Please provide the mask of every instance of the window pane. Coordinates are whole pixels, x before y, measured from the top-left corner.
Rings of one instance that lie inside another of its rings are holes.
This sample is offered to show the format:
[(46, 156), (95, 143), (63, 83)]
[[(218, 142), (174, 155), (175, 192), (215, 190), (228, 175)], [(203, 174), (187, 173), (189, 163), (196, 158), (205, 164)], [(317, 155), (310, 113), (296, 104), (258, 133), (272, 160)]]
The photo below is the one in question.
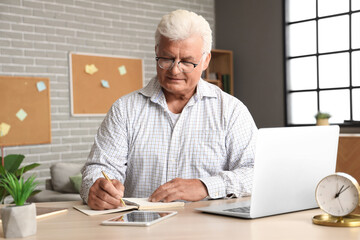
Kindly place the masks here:
[(316, 1), (312, 0), (288, 0), (288, 17), (289, 15), (288, 21), (292, 22), (295, 21), (314, 18), (316, 17)]
[(341, 16), (339, 17), (335, 17), (324, 19), (319, 20), (319, 52), (321, 53), (342, 50), (349, 50), (349, 16)]
[(360, 13), (357, 13), (352, 15), (352, 47), (353, 49), (358, 48), (360, 48)]
[(346, 120), (350, 120), (350, 103), (349, 90), (334, 90), (330, 91), (321, 91), (320, 94), (320, 111), (330, 113), (332, 116), (329, 120), (330, 123), (343, 123), (345, 119)]
[(360, 0), (352, 0), (352, 9), (353, 11), (358, 10), (360, 10)]
[(318, 0), (318, 12), (320, 17), (323, 16), (329, 15), (346, 12), (349, 11), (349, 1), (347, 0)]
[(352, 85), (355, 86), (360, 86), (360, 51), (356, 51), (352, 53)]
[(289, 123), (292, 124), (312, 124), (316, 122), (315, 117), (314, 117), (317, 111), (317, 93), (315, 92), (303, 92), (299, 93), (293, 93), (289, 94)]
[(289, 56), (295, 56), (308, 54), (312, 54), (316, 53), (316, 26), (315, 21), (310, 21), (312, 22), (308, 22), (295, 24), (290, 25), (288, 29), (289, 29), (288, 34), (289, 32)]
[(353, 110), (353, 120), (358, 121), (360, 121), (360, 89), (354, 89), (353, 92), (353, 106), (352, 104)]
[(324, 55), (319, 57), (319, 84), (320, 88), (349, 87), (349, 53), (342, 53), (340, 54), (336, 54)]
[(291, 59), (289, 62), (289, 77), (290, 79), (288, 89), (293, 90), (315, 89), (317, 86), (317, 68), (316, 57), (304, 57), (306, 58), (301, 58)]

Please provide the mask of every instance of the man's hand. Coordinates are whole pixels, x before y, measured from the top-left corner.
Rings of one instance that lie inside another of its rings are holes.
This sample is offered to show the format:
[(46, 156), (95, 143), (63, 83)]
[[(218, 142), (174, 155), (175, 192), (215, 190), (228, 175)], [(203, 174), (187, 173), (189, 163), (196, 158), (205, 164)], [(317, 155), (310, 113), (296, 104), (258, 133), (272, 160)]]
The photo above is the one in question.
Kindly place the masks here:
[(124, 191), (124, 187), (121, 182), (115, 179), (111, 180), (112, 184), (104, 178), (98, 178), (92, 186), (89, 191), (88, 201), (88, 205), (91, 209), (100, 210), (109, 209), (113, 209), (123, 205), (119, 199), (123, 197)]
[(207, 187), (198, 179), (188, 179), (176, 178), (162, 185), (149, 197), (149, 201), (156, 202), (162, 201), (165, 202), (169, 202), (177, 200), (198, 201), (203, 199), (208, 196)]

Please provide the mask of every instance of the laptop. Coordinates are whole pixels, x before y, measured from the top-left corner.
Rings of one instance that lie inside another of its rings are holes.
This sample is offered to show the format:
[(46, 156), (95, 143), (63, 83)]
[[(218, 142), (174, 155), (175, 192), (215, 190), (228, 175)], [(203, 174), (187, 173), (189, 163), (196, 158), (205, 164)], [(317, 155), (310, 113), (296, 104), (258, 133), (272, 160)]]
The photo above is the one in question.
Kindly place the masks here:
[(318, 207), (315, 198), (315, 190), (319, 181), (326, 176), (335, 172), (338, 146), (339, 132), (339, 126), (311, 126), (309, 127), (295, 127), (267, 128), (259, 129), (254, 164), (253, 188), (251, 199), (247, 201), (208, 206), (196, 209), (203, 212), (230, 216), (242, 218), (256, 218), (286, 213), (314, 208)]

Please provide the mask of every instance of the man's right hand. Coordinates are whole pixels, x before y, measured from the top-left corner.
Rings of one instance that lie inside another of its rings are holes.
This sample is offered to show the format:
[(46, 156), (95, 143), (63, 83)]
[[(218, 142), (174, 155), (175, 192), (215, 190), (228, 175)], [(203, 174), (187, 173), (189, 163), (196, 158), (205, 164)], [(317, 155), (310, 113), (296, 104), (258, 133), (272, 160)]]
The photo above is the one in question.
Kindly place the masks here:
[(92, 186), (89, 191), (88, 202), (88, 206), (92, 209), (96, 210), (113, 209), (118, 207), (123, 206), (120, 200), (123, 196), (124, 192), (124, 188), (123, 184), (119, 181), (115, 179), (111, 180), (112, 184), (104, 178), (98, 178)]

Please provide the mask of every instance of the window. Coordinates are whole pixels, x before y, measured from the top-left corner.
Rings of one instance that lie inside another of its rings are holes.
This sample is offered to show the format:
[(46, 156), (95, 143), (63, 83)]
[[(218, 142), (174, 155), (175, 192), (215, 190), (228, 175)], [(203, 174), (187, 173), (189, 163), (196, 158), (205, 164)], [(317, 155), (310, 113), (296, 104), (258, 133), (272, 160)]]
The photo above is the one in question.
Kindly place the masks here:
[(331, 113), (330, 123), (353, 125), (360, 121), (360, 0), (284, 0), (285, 4), (286, 62), (286, 113), (287, 125), (302, 125), (315, 124), (315, 115), (318, 111)]

